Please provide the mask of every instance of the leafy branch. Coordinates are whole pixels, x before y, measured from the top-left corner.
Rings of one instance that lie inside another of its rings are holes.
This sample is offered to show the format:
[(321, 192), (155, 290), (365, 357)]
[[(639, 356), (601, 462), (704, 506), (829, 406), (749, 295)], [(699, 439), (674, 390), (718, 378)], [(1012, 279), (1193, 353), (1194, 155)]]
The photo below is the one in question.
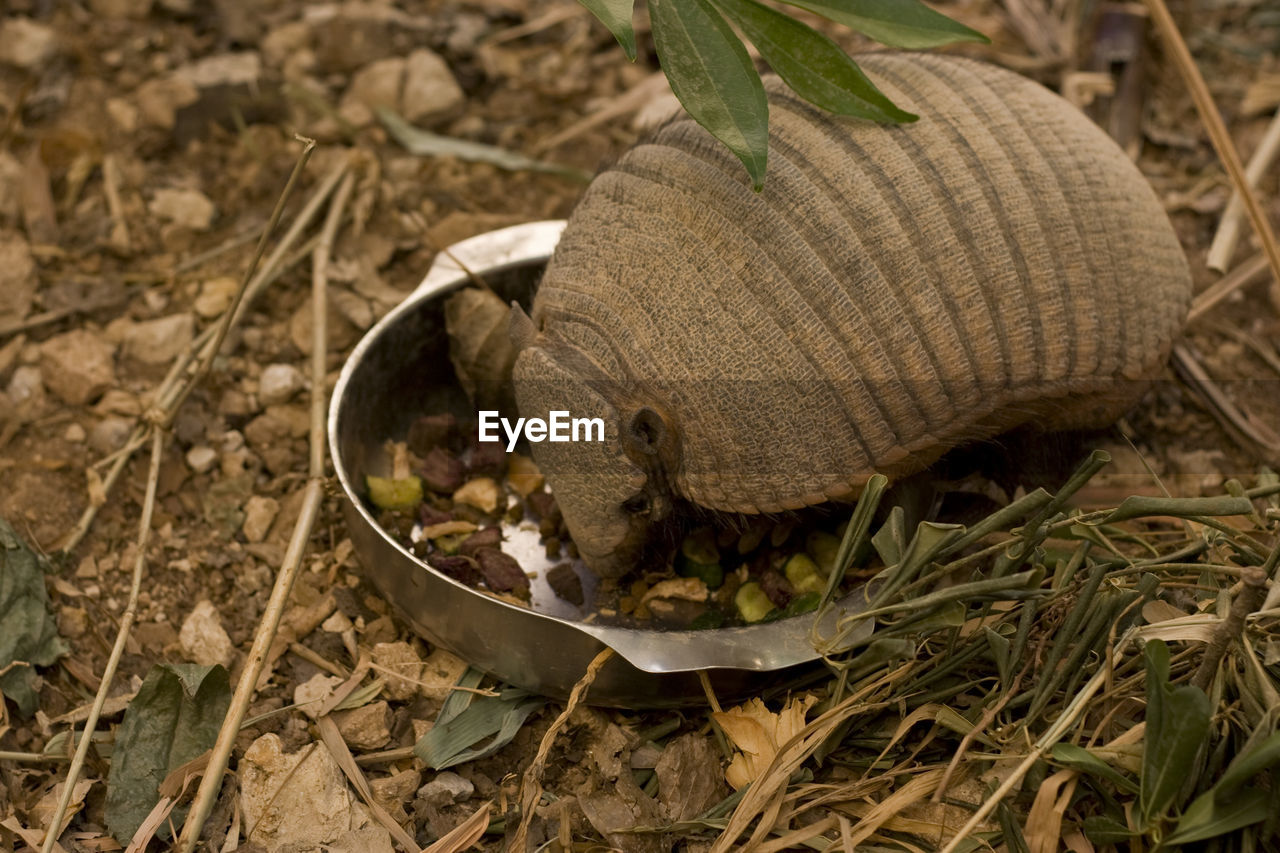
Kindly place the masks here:
[[(744, 163), (757, 191), (762, 187), (767, 166), (768, 104), (761, 80), (733, 26), (746, 36), (778, 75), (802, 98), (830, 112), (879, 122), (898, 123), (914, 121), (918, 117), (895, 106), (835, 42), (805, 24), (756, 0), (648, 0), (653, 37), (659, 61), (675, 95), (693, 118), (730, 149)], [(988, 42), (985, 36), (927, 7), (919, 0), (785, 0), (789, 5), (808, 10), (894, 48), (923, 49), (959, 41)], [(635, 0), (580, 0), (614, 35), (630, 60), (636, 59), (636, 42), (632, 19)]]

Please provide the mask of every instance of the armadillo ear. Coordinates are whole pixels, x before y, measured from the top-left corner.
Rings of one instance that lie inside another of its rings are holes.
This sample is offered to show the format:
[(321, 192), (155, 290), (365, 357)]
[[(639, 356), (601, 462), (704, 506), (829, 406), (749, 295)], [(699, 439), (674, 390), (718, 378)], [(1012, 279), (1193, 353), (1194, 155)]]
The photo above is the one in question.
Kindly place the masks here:
[(517, 302), (513, 301), (511, 305), (509, 324), (509, 334), (517, 353), (533, 344), (538, 334), (538, 330), (531, 319)]
[(663, 448), (668, 438), (668, 430), (665, 421), (657, 411), (645, 405), (633, 412), (628, 419), (625, 433), (627, 444), (634, 450), (642, 454), (650, 456), (658, 455)]

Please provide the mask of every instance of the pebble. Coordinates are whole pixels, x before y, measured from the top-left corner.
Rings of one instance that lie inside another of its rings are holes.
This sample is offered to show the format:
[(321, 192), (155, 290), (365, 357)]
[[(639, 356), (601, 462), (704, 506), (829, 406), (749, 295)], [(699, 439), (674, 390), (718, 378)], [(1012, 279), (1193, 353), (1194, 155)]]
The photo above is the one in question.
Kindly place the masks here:
[(415, 697), (418, 693), (424, 670), (424, 664), (410, 644), (405, 641), (378, 643), (373, 647), (372, 659), (375, 664), (384, 669), (379, 674), (387, 680), (384, 689), (387, 696), (396, 701), (404, 701)]
[(343, 679), (336, 676), (327, 675), (323, 673), (318, 673), (307, 681), (296, 686), (293, 695), (293, 702), (303, 714), (312, 719), (316, 719), (316, 712), (321, 702), (334, 688), (343, 683)]
[(422, 126), (435, 126), (456, 116), (461, 110), (465, 102), (464, 93), (444, 59), (432, 51), (424, 48), (416, 50), (409, 55), (405, 64), (401, 108), (403, 116), (410, 122)]
[(429, 803), (438, 807), (446, 806), (471, 797), (474, 792), (474, 784), (458, 774), (448, 771), (438, 772), (431, 781), (423, 785), (417, 792), (417, 797), (425, 800)]
[(285, 403), (305, 385), (302, 373), (291, 364), (278, 363), (269, 365), (263, 370), (259, 380), (258, 400), (265, 406)]
[(46, 396), (45, 388), (40, 369), (31, 365), (23, 365), (15, 369), (6, 388), (6, 395), (9, 405), (17, 408), (25, 403), (34, 409), (40, 408), (44, 403)]
[(195, 231), (209, 230), (217, 210), (212, 201), (200, 191), (193, 189), (164, 188), (155, 191), (147, 207), (151, 214), (161, 219)]
[(77, 329), (48, 339), (40, 347), (41, 365), (44, 382), (50, 390), (65, 402), (72, 405), (83, 405), (97, 397), (115, 382), (114, 360), (115, 348), (100, 336), (83, 329)]
[(125, 445), (133, 430), (133, 422), (124, 418), (113, 416), (109, 416), (97, 422), (91, 427), (88, 437), (89, 446), (98, 453), (105, 456), (115, 452)]
[(68, 639), (75, 639), (81, 637), (87, 632), (88, 614), (84, 608), (74, 607), (63, 607), (58, 611), (57, 622), (59, 634)]
[(229, 276), (210, 279), (202, 283), (193, 304), (195, 312), (204, 319), (210, 319), (220, 316), (231, 303), (240, 283), (234, 278)]
[(207, 599), (199, 602), (184, 621), (179, 632), (179, 644), (183, 656), (195, 663), (203, 665), (221, 664), (225, 667), (229, 667), (234, 657), (234, 648), (228, 635), (222, 625), (217, 609), (213, 603)]
[(0, 63), (10, 65), (21, 69), (36, 70), (50, 61), (59, 50), (58, 39), (53, 29), (23, 16), (15, 16), (0, 23)]
[(199, 99), (199, 90), (189, 81), (170, 76), (151, 80), (144, 83), (135, 91), (134, 102), (140, 119), (145, 125), (171, 131), (174, 127), (177, 111), (194, 103)]
[[(5, 231), (0, 233), (0, 317), (22, 319), (29, 312), (38, 283), (37, 271), (35, 263), (26, 240), (15, 232)], [(4, 175), (0, 172), (0, 185), (3, 185)], [(0, 188), (0, 195), (9, 191)]]
[(211, 470), (218, 460), (218, 453), (207, 445), (198, 445), (188, 451), (185, 458), (188, 465), (194, 473), (206, 473)]
[(264, 540), (279, 511), (279, 503), (273, 498), (255, 495), (247, 501), (244, 508), (245, 518), (242, 527), (242, 531), (249, 543), (258, 543)]
[(177, 69), (173, 72), (173, 77), (190, 83), (200, 90), (225, 86), (254, 86), (258, 83), (261, 73), (262, 62), (259, 53), (252, 51), (244, 51), (211, 55)]
[(123, 351), (126, 356), (147, 364), (161, 365), (169, 363), (190, 344), (194, 337), (195, 321), (191, 313), (181, 313), (132, 324), (125, 329), (123, 337)]
[(77, 423), (72, 423), (65, 429), (63, 437), (65, 441), (76, 444), (85, 442), (87, 438), (87, 434), (83, 426)]
[(239, 764), (240, 804), (246, 827), (252, 827), (253, 841), (271, 853), (285, 846), (299, 850), (318, 850), (328, 846), (350, 830), (368, 824), (367, 815), (357, 806), (340, 768), (326, 748), (308, 747), (287, 755), (278, 736), (272, 733), (261, 736), (249, 746)]
[(304, 21), (293, 21), (274, 28), (261, 39), (260, 46), (265, 62), (272, 67), (284, 66), (294, 55), (303, 50), (309, 50), (312, 40), (311, 27)]
[(375, 118), (374, 109), (378, 107), (400, 110), (400, 99), (406, 68), (406, 58), (392, 57), (370, 63), (356, 72), (341, 100), (338, 111), (339, 117), (356, 127), (364, 127), (372, 124)]
[(385, 745), (390, 739), (390, 731), (388, 725), (390, 714), (388, 703), (382, 699), (354, 709), (337, 712), (333, 715), (340, 733), (347, 744), (354, 749), (365, 750), (377, 749)]

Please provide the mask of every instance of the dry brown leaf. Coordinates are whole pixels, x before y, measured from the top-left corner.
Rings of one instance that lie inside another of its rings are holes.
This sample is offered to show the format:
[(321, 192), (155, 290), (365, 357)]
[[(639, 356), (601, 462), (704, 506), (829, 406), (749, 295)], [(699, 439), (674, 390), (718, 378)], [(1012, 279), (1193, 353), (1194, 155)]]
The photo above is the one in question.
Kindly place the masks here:
[(741, 706), (712, 714), (715, 720), (738, 750), (725, 774), (726, 781), (736, 790), (757, 779), (772, 761), (779, 748), (804, 728), (806, 711), (818, 700), (814, 695), (790, 698), (780, 713), (775, 714), (758, 698), (753, 698)]

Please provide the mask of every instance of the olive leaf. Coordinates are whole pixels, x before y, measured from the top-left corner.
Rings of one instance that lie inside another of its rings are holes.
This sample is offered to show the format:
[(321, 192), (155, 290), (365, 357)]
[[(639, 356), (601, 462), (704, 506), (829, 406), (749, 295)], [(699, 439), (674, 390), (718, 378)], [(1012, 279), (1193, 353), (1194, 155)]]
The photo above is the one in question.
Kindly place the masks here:
[[(163, 664), (152, 667), (134, 699), (130, 702), (116, 736), (107, 786), (106, 819), (108, 828), (118, 842), (127, 844), (160, 798), (159, 787), (169, 773), (212, 747), (230, 704), (231, 694), (227, 670), (221, 666), (176, 665)], [(182, 811), (174, 809), (172, 822), (180, 824)]]
[(1209, 699), (1201, 689), (1191, 685), (1172, 686), (1169, 681), (1169, 651), (1162, 641), (1151, 640), (1144, 648), (1147, 677), (1147, 714), (1140, 796), (1141, 815), (1145, 826), (1150, 826), (1174, 806), (1180, 790), (1194, 772), (1197, 759), (1209, 730), (1212, 709)]
[(895, 106), (871, 81), (858, 66), (835, 42), (801, 22), (752, 0), (713, 0), (714, 4), (732, 20), (756, 46), (772, 68), (797, 94), (814, 104), (833, 113), (886, 122), (911, 122), (919, 117)]
[(1073, 744), (1059, 743), (1053, 746), (1051, 753), (1052, 759), (1063, 766), (1108, 780), (1120, 790), (1129, 793), (1137, 793), (1137, 787), (1132, 780), (1122, 774), (1098, 757), (1084, 748)]
[(744, 164), (756, 190), (762, 187), (766, 168), (768, 143), (768, 105), (762, 83), (743, 45), (720, 14), (705, 0), (650, 0), (651, 25), (658, 58), (674, 93), (691, 116), (732, 151)]
[(36, 711), (35, 666), (49, 666), (69, 649), (60, 637), (50, 611), (41, 562), (7, 522), (0, 518), (0, 673), (0, 692), (15, 702), (21, 715), (26, 718)]
[(874, 40), (893, 47), (916, 49), (935, 47), (959, 41), (989, 42), (986, 36), (931, 9), (919, 0), (782, 0), (787, 4), (808, 10), (835, 22), (844, 24)]
[(1175, 829), (1165, 840), (1166, 845), (1186, 844), (1222, 835), (1266, 819), (1271, 813), (1269, 793), (1257, 788), (1244, 788), (1244, 783), (1259, 772), (1280, 765), (1280, 732), (1275, 732), (1256, 746), (1243, 748), (1213, 786), (1194, 800), (1181, 815)]
[(634, 4), (634, 0), (580, 0), (578, 1), (607, 27), (622, 47), (628, 59), (634, 62), (636, 58), (636, 42), (632, 20)]

